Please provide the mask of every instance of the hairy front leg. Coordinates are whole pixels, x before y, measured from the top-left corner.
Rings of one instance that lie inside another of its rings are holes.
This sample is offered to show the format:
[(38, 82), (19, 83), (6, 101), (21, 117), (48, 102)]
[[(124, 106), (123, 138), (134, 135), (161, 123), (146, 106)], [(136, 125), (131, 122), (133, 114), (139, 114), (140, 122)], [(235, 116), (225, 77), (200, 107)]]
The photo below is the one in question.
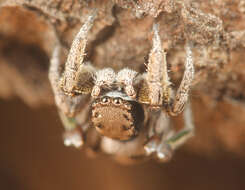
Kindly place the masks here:
[(63, 90), (61, 89), (59, 84), (59, 80), (61, 76), (62, 69), (60, 59), (60, 53), (61, 49), (60, 45), (57, 45), (54, 50), (52, 56), (49, 71), (49, 79), (51, 83), (51, 86), (53, 90), (55, 99), (55, 102), (59, 110), (59, 115), (65, 129), (64, 138), (64, 144), (68, 146), (68, 145), (72, 145), (73, 146), (78, 147), (82, 146), (83, 142), (83, 138), (81, 132), (77, 127), (77, 123), (75, 121), (75, 116), (77, 112), (81, 110), (81, 108), (85, 102), (84, 96), (83, 95), (72, 97), (69, 96), (65, 94)]
[(69, 96), (61, 89), (59, 81), (62, 75), (62, 65), (60, 61), (61, 46), (58, 44), (55, 48), (52, 55), (50, 63), (49, 74), (49, 78), (54, 95), (55, 99), (55, 102), (60, 111), (70, 117), (73, 117), (81, 108), (84, 102), (84, 96), (82, 95), (71, 97)]
[(138, 86), (138, 96), (137, 98), (139, 102), (147, 104), (153, 107), (159, 108), (162, 107), (166, 108), (170, 115), (177, 115), (183, 111), (185, 105), (188, 100), (189, 92), (194, 76), (194, 67), (192, 55), (191, 47), (190, 43), (187, 43), (185, 48), (186, 50), (185, 71), (180, 86), (177, 91), (175, 98), (172, 100), (173, 93), (170, 85), (171, 85), (168, 75), (166, 56), (166, 52), (162, 48), (162, 46), (159, 34), (158, 25), (154, 23), (153, 28), (154, 35), (153, 40), (153, 46), (151, 51), (149, 55), (149, 61), (146, 74), (142, 75)]
[(164, 98), (168, 98), (169, 89), (170, 83), (167, 71), (167, 69), (166, 52), (163, 50), (161, 40), (159, 34), (158, 24), (154, 24), (153, 27), (154, 36), (153, 39), (153, 46), (151, 51), (149, 55), (149, 62), (147, 68), (147, 73), (146, 80), (148, 85), (149, 91), (149, 95), (150, 105), (155, 106), (162, 106), (162, 101), (163, 103)]
[(95, 19), (97, 11), (93, 10), (91, 15), (89, 15), (86, 21), (76, 36), (72, 43), (70, 51), (66, 62), (64, 71), (60, 84), (64, 92), (69, 95), (72, 96), (76, 94), (86, 94), (91, 93), (93, 85), (93, 73), (95, 72), (92, 66), (88, 65), (85, 65), (84, 62), (85, 50), (87, 42), (87, 37)]
[(149, 55), (149, 59), (147, 67), (147, 72), (141, 76), (137, 77), (141, 80), (139, 87), (138, 93), (138, 97), (137, 97), (139, 102), (147, 104), (154, 108), (159, 108), (163, 106), (164, 105), (168, 105), (170, 101), (171, 95), (171, 90), (170, 86), (171, 84), (168, 75), (167, 65), (166, 54), (162, 47), (162, 43), (159, 34), (158, 24), (154, 24), (153, 27), (153, 34), (154, 32), (153, 41), (153, 46), (151, 51)]
[(187, 43), (186, 46), (186, 55), (185, 68), (184, 75), (179, 88), (178, 89), (174, 100), (172, 105), (170, 105), (170, 108), (169, 113), (172, 115), (177, 115), (182, 112), (188, 100), (189, 92), (194, 76), (194, 67), (192, 55), (191, 47), (189, 43)]

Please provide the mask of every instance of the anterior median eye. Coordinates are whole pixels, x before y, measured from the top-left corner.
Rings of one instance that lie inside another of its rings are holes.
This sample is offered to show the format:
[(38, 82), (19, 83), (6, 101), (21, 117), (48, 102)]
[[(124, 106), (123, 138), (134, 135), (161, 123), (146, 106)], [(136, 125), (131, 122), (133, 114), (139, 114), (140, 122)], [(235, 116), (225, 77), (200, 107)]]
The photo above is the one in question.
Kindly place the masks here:
[(115, 98), (113, 101), (114, 104), (118, 105), (122, 104), (122, 99), (120, 98)]
[(111, 100), (108, 99), (110, 98), (106, 96), (102, 98), (102, 103), (107, 103)]

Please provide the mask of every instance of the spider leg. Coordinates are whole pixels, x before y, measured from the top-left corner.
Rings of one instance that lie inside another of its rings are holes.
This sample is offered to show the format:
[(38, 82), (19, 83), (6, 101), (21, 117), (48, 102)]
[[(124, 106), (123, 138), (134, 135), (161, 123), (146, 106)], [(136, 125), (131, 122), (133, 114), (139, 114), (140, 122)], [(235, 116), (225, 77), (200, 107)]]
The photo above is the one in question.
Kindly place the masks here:
[(184, 117), (184, 128), (181, 130), (177, 132), (171, 129), (170, 122), (168, 116), (163, 112), (162, 112), (157, 121), (154, 127), (155, 131), (154, 134), (147, 143), (144, 147), (147, 155), (155, 154), (159, 161), (166, 162), (164, 161), (169, 161), (172, 157), (174, 150), (175, 150), (182, 145), (190, 138), (194, 135), (194, 124), (193, 124), (191, 108), (190, 103), (186, 104), (186, 108), (183, 113)]
[(195, 127), (193, 121), (192, 115), (191, 104), (188, 102), (185, 107), (186, 107), (184, 111), (183, 110), (184, 124), (184, 128), (178, 132), (176, 133), (166, 140), (166, 142), (171, 148), (171, 149), (175, 150), (176, 149), (180, 146), (184, 144), (187, 140), (193, 136), (194, 136), (194, 131)]
[(179, 88), (178, 89), (174, 100), (172, 105), (170, 107), (169, 113), (172, 115), (177, 115), (181, 112), (182, 112), (188, 99), (188, 95), (190, 88), (192, 82), (194, 77), (194, 67), (193, 63), (192, 54), (191, 48), (189, 43), (187, 43), (186, 48), (186, 55), (185, 68), (184, 75)]
[(169, 144), (166, 143), (166, 139), (170, 136), (174, 134), (174, 132), (171, 128), (170, 122), (169, 118), (167, 114), (161, 111), (155, 123), (152, 123), (152, 125), (149, 132), (150, 136), (149, 140), (148, 141), (145, 145), (144, 148), (146, 152), (146, 155), (153, 155), (157, 157), (157, 159), (163, 162), (169, 161), (172, 157), (173, 151), (169, 145)]
[(93, 75), (94, 71), (93, 67), (89, 65), (86, 65), (82, 62), (84, 61), (85, 49), (87, 42), (87, 37), (90, 30), (93, 24), (93, 22), (96, 16), (97, 11), (93, 11), (91, 15), (89, 15), (86, 21), (83, 25), (73, 41), (69, 53), (62, 78), (60, 82), (63, 91), (67, 94), (71, 96), (72, 96), (78, 93), (79, 94), (86, 94), (91, 93), (93, 85)]
[(54, 50), (52, 56), (49, 69), (49, 78), (53, 92), (54, 92), (55, 101), (57, 106), (62, 112), (71, 117), (74, 116), (77, 111), (81, 108), (81, 104), (83, 104), (84, 100), (83, 102), (84, 97), (82, 95), (71, 97), (65, 94), (65, 93), (60, 87), (59, 81), (61, 76), (61, 72), (62, 68), (61, 69), (60, 54), (61, 49), (60, 45), (57, 45)]
[(145, 74), (138, 92), (138, 101), (142, 103), (149, 104), (150, 106), (159, 108), (159, 107), (163, 106), (167, 107), (168, 111), (170, 115), (177, 115), (183, 111), (185, 105), (188, 100), (188, 95), (192, 81), (194, 77), (194, 68), (191, 48), (189, 43), (187, 43), (186, 48), (186, 53), (185, 70), (184, 75), (179, 88), (173, 101), (171, 100), (172, 94), (171, 83), (168, 76), (166, 56), (166, 52), (162, 48), (161, 41), (158, 30), (158, 25), (154, 23), (153, 28), (154, 35), (153, 40), (153, 46), (151, 51), (149, 55), (149, 62), (147, 68), (147, 73)]
[(61, 112), (59, 112), (59, 116), (60, 116), (62, 122), (65, 129), (65, 131), (63, 135), (64, 143), (65, 146), (73, 146), (77, 148), (81, 147), (84, 143), (83, 136), (82, 138), (81, 131), (77, 126), (77, 122), (76, 122), (75, 118), (66, 116), (66, 115)]
[(74, 118), (76, 113), (80, 110), (84, 102), (84, 96), (82, 95), (71, 97), (65, 94), (61, 89), (59, 84), (59, 80), (61, 76), (61, 64), (59, 59), (60, 55), (60, 49), (61, 49), (60, 45), (57, 45), (54, 50), (52, 56), (49, 71), (49, 79), (51, 83), (51, 86), (53, 90), (55, 99), (55, 102), (59, 110), (59, 114), (62, 122), (65, 129), (64, 138), (64, 142), (68, 147), (68, 145), (72, 145), (76, 147), (78, 147), (82, 146), (83, 142), (82, 136), (80, 131), (77, 129), (77, 125)]
[(147, 71), (144, 77), (145, 83), (147, 84), (141, 84), (142, 88), (139, 91), (139, 98), (138, 98), (140, 102), (148, 104), (153, 107), (161, 107), (164, 103), (168, 104), (170, 102), (170, 98), (171, 92), (170, 83), (167, 71), (167, 69), (166, 52), (163, 50), (161, 40), (159, 34), (158, 24), (154, 24), (153, 27), (154, 36), (153, 37), (153, 46), (151, 51), (149, 55), (149, 62), (147, 67)]

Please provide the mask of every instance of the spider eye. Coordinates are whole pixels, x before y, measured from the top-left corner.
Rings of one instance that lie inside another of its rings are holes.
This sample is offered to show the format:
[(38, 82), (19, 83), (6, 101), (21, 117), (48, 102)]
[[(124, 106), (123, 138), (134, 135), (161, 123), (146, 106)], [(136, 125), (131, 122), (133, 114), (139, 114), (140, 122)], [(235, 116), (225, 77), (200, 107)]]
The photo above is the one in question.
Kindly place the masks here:
[(106, 96), (102, 98), (102, 103), (108, 103), (110, 101), (109, 97)]
[(122, 104), (122, 99), (120, 98), (115, 98), (113, 101), (113, 102), (115, 105), (119, 105)]
[(101, 114), (97, 113), (99, 112), (94, 112), (94, 110), (92, 114), (93, 116), (93, 117), (97, 118), (101, 118), (102, 117)]
[(130, 118), (127, 116), (129, 115), (123, 114), (123, 117), (128, 121), (130, 121)]

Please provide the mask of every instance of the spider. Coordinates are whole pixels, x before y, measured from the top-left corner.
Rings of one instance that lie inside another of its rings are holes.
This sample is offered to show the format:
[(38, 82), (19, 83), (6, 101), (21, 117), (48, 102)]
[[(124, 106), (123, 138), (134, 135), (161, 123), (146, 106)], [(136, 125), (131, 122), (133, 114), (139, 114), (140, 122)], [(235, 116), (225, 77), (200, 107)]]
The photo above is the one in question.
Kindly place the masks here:
[[(153, 23), (153, 44), (150, 53), (146, 72), (141, 74), (128, 68), (124, 68), (117, 73), (111, 68), (96, 69), (90, 64), (84, 62), (85, 49), (87, 41), (87, 36), (92, 26), (96, 16), (96, 12), (92, 12), (88, 17), (73, 41), (68, 56), (66, 63), (63, 69), (60, 60), (60, 45), (57, 45), (53, 52), (49, 73), (49, 78), (51, 83), (59, 113), (65, 129), (64, 136), (64, 144), (67, 146), (73, 146), (77, 147), (87, 146), (94, 150), (103, 152), (107, 154), (131, 159), (138, 158), (155, 158), (161, 161), (166, 161), (170, 160), (173, 154), (174, 150), (184, 143), (188, 139), (193, 136), (194, 130), (190, 105), (188, 102), (188, 96), (191, 84), (194, 77), (194, 70), (191, 47), (188, 42), (185, 48), (186, 52), (185, 69), (182, 81), (176, 93), (172, 90), (167, 70), (166, 52), (162, 48), (161, 40), (159, 34), (158, 24)], [(183, 129), (179, 131), (175, 131), (170, 124), (169, 116), (175, 116), (181, 113), (184, 109), (184, 125)]]

